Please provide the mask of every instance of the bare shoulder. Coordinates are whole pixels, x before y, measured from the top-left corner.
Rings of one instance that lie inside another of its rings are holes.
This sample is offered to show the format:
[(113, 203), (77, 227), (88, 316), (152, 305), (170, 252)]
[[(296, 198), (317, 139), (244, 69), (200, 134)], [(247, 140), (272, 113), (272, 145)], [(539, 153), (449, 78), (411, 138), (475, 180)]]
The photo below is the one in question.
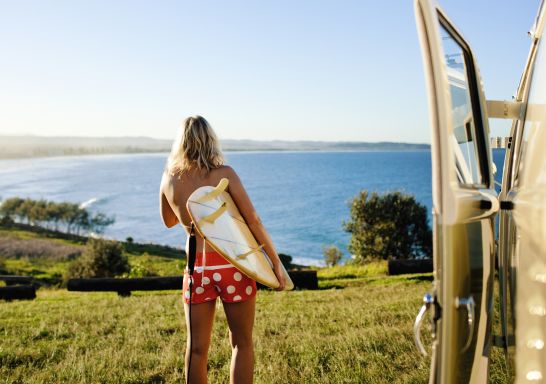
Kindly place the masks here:
[(164, 171), (162, 175), (161, 181), (160, 184), (160, 190), (163, 191), (170, 185), (172, 184), (172, 177), (168, 172)]
[(160, 191), (164, 194), (169, 198), (176, 200), (177, 191), (178, 192), (182, 190), (183, 178), (176, 175), (173, 175), (165, 171), (162, 176), (160, 187)]
[(229, 179), (231, 181), (237, 181), (239, 180), (238, 176), (236, 172), (231, 166), (227, 165), (220, 166), (222, 167), (217, 168), (218, 175), (221, 177), (225, 177)]

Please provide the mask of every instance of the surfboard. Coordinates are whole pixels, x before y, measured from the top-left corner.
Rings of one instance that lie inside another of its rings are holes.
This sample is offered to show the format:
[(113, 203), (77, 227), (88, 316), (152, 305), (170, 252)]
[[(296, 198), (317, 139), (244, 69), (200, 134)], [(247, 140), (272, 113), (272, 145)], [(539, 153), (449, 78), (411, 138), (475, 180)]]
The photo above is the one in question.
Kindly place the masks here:
[[(226, 190), (229, 183), (228, 178), (223, 178), (216, 187), (210, 186), (204, 186), (195, 190), (188, 199), (186, 206), (192, 221), (197, 231), (213, 249), (243, 273), (249, 277), (264, 285), (274, 289), (279, 287), (279, 282), (273, 270), (271, 261), (263, 249), (263, 245), (259, 245), (231, 196)], [(282, 267), (286, 283), (285, 290), (292, 290), (294, 285), (283, 265)]]

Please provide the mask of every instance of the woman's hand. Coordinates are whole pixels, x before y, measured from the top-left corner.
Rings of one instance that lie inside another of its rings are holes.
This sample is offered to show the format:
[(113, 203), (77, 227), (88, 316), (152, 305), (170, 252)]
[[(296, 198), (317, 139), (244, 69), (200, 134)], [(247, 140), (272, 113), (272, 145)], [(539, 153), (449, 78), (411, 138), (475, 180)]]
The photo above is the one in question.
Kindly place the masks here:
[(279, 286), (274, 290), (279, 291), (280, 291), (284, 290), (286, 283), (285, 277), (282, 265), (279, 261), (274, 267), (274, 272), (279, 282)]

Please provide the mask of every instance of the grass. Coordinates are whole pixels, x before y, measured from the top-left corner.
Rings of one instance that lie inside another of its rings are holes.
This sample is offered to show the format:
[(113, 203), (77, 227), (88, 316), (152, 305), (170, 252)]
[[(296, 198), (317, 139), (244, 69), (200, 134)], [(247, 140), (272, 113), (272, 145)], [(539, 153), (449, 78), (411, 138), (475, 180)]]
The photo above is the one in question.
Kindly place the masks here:
[[(412, 326), (424, 293), (431, 290), (431, 274), (388, 276), (386, 262), (376, 262), (362, 266), (350, 265), (317, 269), (320, 290), (285, 292), (259, 291), (254, 335), (256, 355), (255, 383), (427, 383), (430, 360), (419, 355), (413, 343)], [(50, 288), (39, 288), (36, 300), (28, 301), (0, 302), (0, 383), (178, 383), (183, 381), (183, 363), (186, 337), (181, 292), (134, 292), (130, 298), (119, 298), (116, 293), (82, 293)], [(217, 312), (209, 361), (209, 383), (228, 383), (230, 356), (227, 325), (223, 312), (220, 308)], [(139, 263), (161, 275), (179, 275), (184, 265), (180, 253), (176, 258), (165, 249), (153, 254), (154, 246), (125, 248), (131, 264)], [(5, 258), (0, 265), (11, 273), (36, 276), (44, 281), (63, 274), (68, 262), (41, 258)], [(511, 379), (500, 349), (492, 348), (490, 383), (507, 383)], [(44, 234), (19, 229), (10, 231), (0, 229), (0, 236), (11, 236), (28, 240), (44, 238)], [(81, 238), (49, 238), (64, 246), (83, 247)], [(424, 331), (424, 343), (430, 345), (430, 336)]]
[[(38, 284), (59, 287), (63, 285), (63, 280), (70, 262), (84, 251), (87, 237), (65, 234), (27, 225), (17, 224), (11, 228), (0, 227), (0, 274), (8, 274), (33, 276)], [(131, 265), (137, 264), (160, 276), (177, 275), (181, 274), (185, 265), (184, 253), (181, 249), (160, 245), (122, 242), (124, 249), (124, 253), (128, 258)]]
[[(127, 298), (120, 298), (114, 293), (80, 293), (40, 288), (37, 299), (30, 301), (0, 302), (0, 377), (7, 383), (182, 383), (184, 349), (186, 336), (180, 292), (137, 292)], [(430, 360), (419, 355), (413, 343), (412, 325), (423, 294), (431, 289), (431, 283), (401, 276), (386, 284), (369, 284), (364, 286), (313, 291), (275, 292), (261, 290), (258, 294), (254, 336), (256, 354), (255, 383), (427, 383)], [(223, 312), (218, 306), (209, 360), (209, 379), (211, 383), (228, 383), (230, 355), (227, 324)], [(492, 349), (491, 383), (509, 383), (500, 349)], [(430, 346), (430, 338), (425, 330), (424, 343)]]
[(353, 264), (341, 265), (328, 268), (323, 268), (318, 270), (318, 276), (324, 280), (332, 280), (348, 278), (360, 278), (381, 275), (387, 275), (388, 270), (386, 261), (375, 261), (362, 265)]
[(319, 279), (319, 288), (323, 289), (338, 288), (342, 288), (352, 286), (360, 286), (369, 283), (378, 278), (381, 278), (387, 275), (387, 264), (384, 260), (363, 265), (343, 265), (326, 268), (319, 268), (317, 271), (317, 275)]
[(319, 288), (324, 289), (354, 287), (369, 285), (388, 285), (402, 282), (411, 283), (417, 283), (425, 281), (432, 281), (432, 273), (395, 276), (388, 276), (388, 267), (386, 261), (375, 261), (362, 265), (358, 265), (350, 264), (337, 266), (326, 268), (317, 268), (317, 274), (319, 281)]
[[(0, 303), (0, 334), (2, 338), (0, 349), (0, 376), (7, 382), (39, 383), (44, 382), (96, 383), (180, 383), (183, 376), (183, 354), (186, 335), (183, 320), (182, 300), (178, 292), (139, 293), (125, 299), (106, 293), (73, 293), (62, 290), (39, 290), (37, 300)], [(300, 291), (284, 293), (259, 291), (258, 298), (255, 333), (256, 358), (255, 383), (421, 383), (426, 381), (429, 361), (419, 356), (414, 348), (411, 329), (414, 316), (420, 304), (419, 299), (429, 287), (429, 283), (409, 284), (401, 282), (396, 284), (323, 291)], [(230, 355), (227, 326), (222, 310), (217, 310), (209, 363), (210, 383), (228, 382)], [(405, 295), (396, 294), (402, 288)]]

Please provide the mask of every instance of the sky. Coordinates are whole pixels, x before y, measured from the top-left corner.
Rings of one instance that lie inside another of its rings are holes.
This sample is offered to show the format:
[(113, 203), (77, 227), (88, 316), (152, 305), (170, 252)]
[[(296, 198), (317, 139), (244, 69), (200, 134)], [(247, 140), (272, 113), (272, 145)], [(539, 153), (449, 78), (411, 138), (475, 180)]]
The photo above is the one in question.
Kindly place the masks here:
[[(412, 0), (376, 1), (285, 1), (150, 1), (126, 0), (60, 1), (0, 0), (0, 134), (27, 134), (49, 136), (143, 136), (172, 139), (186, 116), (197, 114), (205, 116), (222, 139), (362, 141), (430, 142), (426, 91)], [(488, 99), (510, 99), (515, 92), (531, 43), (527, 35), (536, 15), (540, 0), (443, 0), (439, 2), (475, 51)]]

